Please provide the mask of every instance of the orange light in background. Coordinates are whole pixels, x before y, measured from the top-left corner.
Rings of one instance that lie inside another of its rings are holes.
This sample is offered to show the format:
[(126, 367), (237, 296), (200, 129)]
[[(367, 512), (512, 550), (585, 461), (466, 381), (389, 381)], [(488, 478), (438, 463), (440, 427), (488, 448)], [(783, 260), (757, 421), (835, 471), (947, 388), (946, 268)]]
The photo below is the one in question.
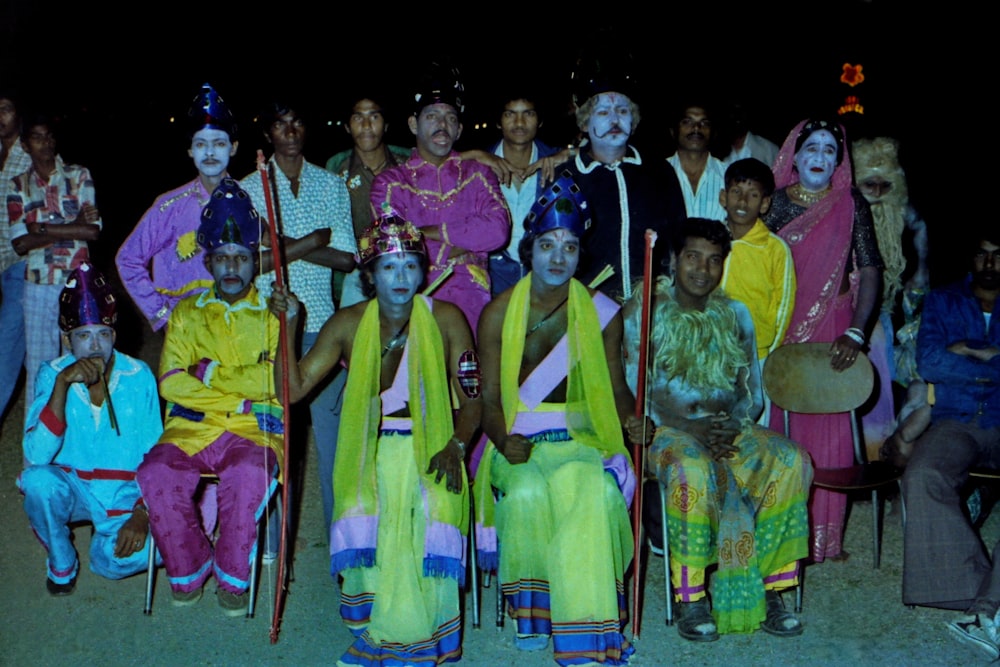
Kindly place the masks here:
[(856, 113), (860, 115), (864, 115), (864, 107), (860, 102), (858, 97), (854, 96), (848, 96), (845, 99), (845, 103), (838, 110), (838, 115), (843, 115), (849, 113)]
[(852, 65), (848, 63), (844, 63), (842, 67), (842, 73), (840, 79), (841, 82), (853, 87), (861, 83), (866, 79), (862, 71), (863, 65)]

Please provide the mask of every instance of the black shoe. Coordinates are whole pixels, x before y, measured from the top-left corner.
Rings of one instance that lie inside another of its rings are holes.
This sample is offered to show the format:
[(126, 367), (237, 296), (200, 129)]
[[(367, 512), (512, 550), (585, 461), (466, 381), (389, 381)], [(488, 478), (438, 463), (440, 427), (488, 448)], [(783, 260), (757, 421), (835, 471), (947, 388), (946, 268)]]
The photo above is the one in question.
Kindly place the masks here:
[(680, 636), (691, 641), (702, 642), (711, 642), (719, 639), (716, 623), (711, 613), (707, 597), (693, 602), (683, 602), (677, 603), (678, 611), (678, 617), (677, 626)]
[(58, 597), (71, 595), (75, 589), (76, 578), (71, 579), (68, 583), (62, 584), (57, 583), (46, 577), (46, 587), (49, 595)]
[(804, 628), (798, 618), (786, 609), (780, 591), (769, 590), (765, 592), (767, 612), (766, 618), (761, 624), (761, 629), (775, 636), (784, 637), (797, 636), (802, 634)]

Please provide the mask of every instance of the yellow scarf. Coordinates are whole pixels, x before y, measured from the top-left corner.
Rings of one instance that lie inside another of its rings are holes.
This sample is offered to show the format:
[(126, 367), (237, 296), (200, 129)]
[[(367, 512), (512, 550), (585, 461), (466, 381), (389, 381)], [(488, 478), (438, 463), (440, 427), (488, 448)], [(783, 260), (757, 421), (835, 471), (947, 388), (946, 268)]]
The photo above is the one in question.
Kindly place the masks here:
[[(464, 482), (461, 496), (447, 491), (444, 478), (439, 484), (427, 471), (430, 459), (445, 447), (453, 432), (453, 418), (442, 336), (425, 297), (418, 297), (414, 299), (409, 325), (407, 374), (415, 463), (427, 494), (430, 520), (457, 526), (464, 535), (468, 525), (468, 485)], [(368, 305), (358, 326), (346, 386), (334, 472), (334, 521), (346, 516), (378, 515), (378, 504), (375, 461), (381, 413), (380, 385), (381, 365), (381, 346), (378, 302), (373, 299)]]
[[(623, 431), (615, 406), (615, 400), (605, 354), (602, 330), (596, 309), (588, 289), (576, 279), (570, 280), (567, 316), (568, 358), (566, 421), (570, 436), (579, 443), (599, 450), (604, 460), (621, 453), (631, 462), (631, 457), (624, 443)], [(516, 285), (511, 294), (503, 324), (501, 351), (501, 400), (508, 432), (512, 427), (520, 404), (518, 383), (530, 306), (530, 289), (531, 277), (530, 273)], [(493, 499), (489, 481), (494, 444), (490, 442), (484, 452), (476, 478), (477, 523), (485, 527), (493, 527)]]

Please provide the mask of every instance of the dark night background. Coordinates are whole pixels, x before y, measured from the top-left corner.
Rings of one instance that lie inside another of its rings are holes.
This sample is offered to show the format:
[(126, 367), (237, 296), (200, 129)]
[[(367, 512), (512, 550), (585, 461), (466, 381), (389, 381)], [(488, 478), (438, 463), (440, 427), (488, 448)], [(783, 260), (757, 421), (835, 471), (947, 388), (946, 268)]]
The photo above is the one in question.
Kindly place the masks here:
[[(183, 130), (168, 119), (182, 118), (202, 83), (212, 82), (239, 117), (240, 145), (229, 171), (238, 178), (253, 170), (256, 148), (267, 148), (252, 118), (262, 104), (277, 96), (295, 101), (310, 122), (306, 158), (321, 165), (335, 152), (349, 147), (348, 135), (335, 124), (355, 94), (372, 88), (388, 102), (389, 142), (412, 147), (405, 121), (421, 64), (447, 56), (461, 71), (466, 90), (465, 130), (458, 148), (487, 147), (499, 138), (493, 95), (519, 81), (541, 89), (546, 121), (539, 136), (551, 144), (567, 144), (576, 129), (566, 113), (572, 64), (583, 46), (594, 46), (610, 27), (632, 54), (639, 83), (642, 120), (634, 140), (646, 159), (673, 153), (668, 127), (674, 102), (691, 94), (708, 94), (717, 103), (742, 98), (753, 114), (752, 129), (780, 144), (793, 125), (807, 115), (833, 114), (849, 93), (859, 97), (866, 114), (845, 119), (849, 137), (887, 135), (899, 138), (912, 201), (930, 224), (933, 281), (937, 285), (965, 268), (955, 262), (951, 230), (984, 223), (958, 182), (971, 182), (971, 138), (988, 141), (988, 132), (976, 131), (974, 72), (987, 69), (972, 51), (980, 47), (967, 30), (952, 31), (946, 6), (852, 0), (803, 3), (687, 3), (640, 10), (633, 4), (599, 6), (600, 16), (579, 5), (561, 5), (550, 15), (546, 6), (483, 4), (478, 20), (447, 18), (468, 12), (463, 5), (393, 7), (373, 3), (355, 10), (332, 4), (307, 9), (303, 4), (275, 3), (251, 15), (234, 4), (130, 4), (117, 12), (88, 5), (0, 0), (0, 86), (17, 85), (28, 105), (63, 117), (59, 149), (65, 159), (91, 168), (105, 228), (100, 242), (91, 245), (97, 263), (109, 266), (118, 245), (157, 195), (194, 178)], [(861, 64), (867, 81), (852, 90), (838, 80), (843, 63)], [(941, 166), (964, 172), (944, 174)]]

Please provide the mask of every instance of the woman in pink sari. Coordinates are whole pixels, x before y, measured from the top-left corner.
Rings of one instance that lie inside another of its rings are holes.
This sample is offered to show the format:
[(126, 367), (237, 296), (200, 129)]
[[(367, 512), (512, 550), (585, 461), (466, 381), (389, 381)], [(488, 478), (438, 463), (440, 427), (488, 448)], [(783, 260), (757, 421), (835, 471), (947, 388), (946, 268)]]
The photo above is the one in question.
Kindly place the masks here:
[[(882, 265), (868, 203), (852, 186), (852, 169), (845, 148), (844, 130), (839, 124), (823, 120), (801, 121), (786, 138), (773, 167), (777, 186), (765, 224), (789, 244), (797, 271), (796, 305), (784, 342), (830, 342), (831, 367), (841, 371), (851, 366), (867, 343), (880, 292)], [(849, 415), (810, 415), (790, 414), (790, 437), (808, 450), (816, 467), (840, 467), (854, 464)], [(847, 497), (843, 494), (814, 488), (810, 509), (813, 561), (846, 559), (842, 544)], [(775, 407), (771, 424), (779, 424), (782, 417)]]

